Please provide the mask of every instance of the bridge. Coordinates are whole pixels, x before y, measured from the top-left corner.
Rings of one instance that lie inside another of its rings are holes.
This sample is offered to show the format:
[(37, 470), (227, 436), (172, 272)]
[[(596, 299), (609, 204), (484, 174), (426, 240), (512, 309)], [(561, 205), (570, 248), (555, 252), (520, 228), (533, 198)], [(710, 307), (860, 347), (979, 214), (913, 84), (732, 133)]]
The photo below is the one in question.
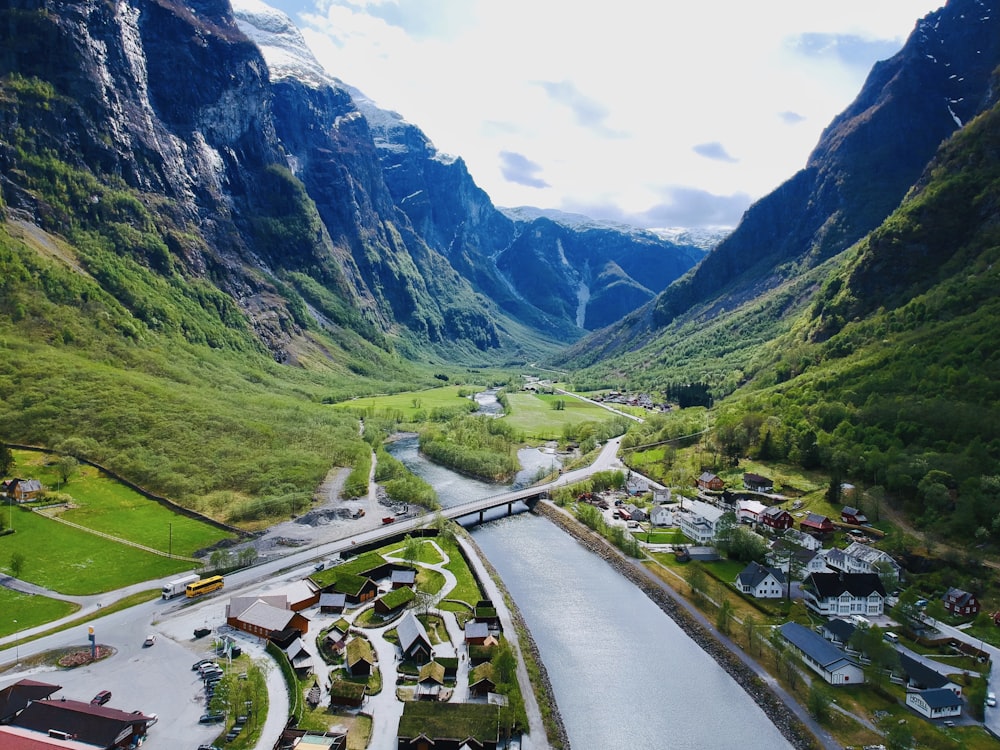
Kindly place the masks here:
[(441, 509), (441, 515), (452, 520), (478, 513), (480, 523), (484, 522), (484, 514), (488, 510), (506, 505), (508, 515), (513, 514), (513, 504), (521, 500), (532, 509), (539, 499), (546, 496), (551, 488), (557, 486), (556, 481), (545, 484), (498, 494)]

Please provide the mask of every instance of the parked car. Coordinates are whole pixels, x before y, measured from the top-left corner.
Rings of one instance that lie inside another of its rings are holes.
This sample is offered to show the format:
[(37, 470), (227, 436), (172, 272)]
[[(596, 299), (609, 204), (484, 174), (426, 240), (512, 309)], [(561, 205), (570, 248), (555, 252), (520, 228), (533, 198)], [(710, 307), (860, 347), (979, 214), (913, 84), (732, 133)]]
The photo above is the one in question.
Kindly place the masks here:
[(994, 692), (989, 692), (986, 699), (986, 706), (993, 707), (997, 705), (997, 701), (996, 696)]
[(91, 704), (96, 705), (104, 705), (109, 702), (112, 696), (111, 692), (107, 690), (103, 690), (98, 692), (91, 701)]
[(193, 664), (192, 669), (194, 671), (198, 671), (203, 667), (209, 664), (213, 664), (215, 662), (211, 659), (206, 658), (198, 661)]
[(194, 635), (195, 639), (201, 638), (210, 634), (212, 629), (205, 627), (201, 627), (203, 628), (198, 628), (194, 629)]
[(225, 714), (217, 712), (210, 712), (202, 715), (199, 720), (199, 723), (204, 724), (222, 723), (225, 719)]
[(145, 639), (143, 645), (145, 647), (150, 647), (154, 645), (156, 640), (156, 634), (149, 634)]

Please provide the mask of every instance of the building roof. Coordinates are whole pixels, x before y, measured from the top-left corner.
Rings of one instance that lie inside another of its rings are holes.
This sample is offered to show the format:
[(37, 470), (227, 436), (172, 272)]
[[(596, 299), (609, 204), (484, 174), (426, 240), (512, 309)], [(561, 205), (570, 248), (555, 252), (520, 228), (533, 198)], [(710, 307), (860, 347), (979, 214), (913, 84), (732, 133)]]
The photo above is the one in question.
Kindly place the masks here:
[(750, 499), (743, 499), (738, 502), (738, 510), (747, 512), (759, 515), (765, 511), (768, 507), (759, 501)]
[(62, 699), (58, 700), (45, 699), (31, 702), (13, 721), (14, 725), (44, 733), (52, 729), (58, 729), (76, 736), (76, 740), (100, 747), (111, 747), (123, 730), (130, 725), (148, 724), (154, 718), (140, 713), (128, 713), (120, 710), (78, 701)]
[(27, 679), (22, 679), (0, 690), (0, 722), (4, 721), (24, 708), (29, 702), (46, 698), (61, 689), (61, 686)]
[(340, 593), (325, 593), (320, 595), (319, 604), (321, 608), (325, 607), (342, 608), (346, 607), (346, 594)]
[(415, 583), (416, 571), (411, 569), (398, 569), (391, 572), (390, 580), (393, 585), (397, 584), (410, 585)]
[(375, 659), (371, 644), (365, 638), (359, 637), (354, 637), (347, 642), (345, 656), (348, 666), (351, 667), (359, 662), (363, 661), (369, 664), (375, 664)]
[(832, 618), (822, 626), (823, 628), (843, 643), (847, 643), (850, 639), (857, 627), (852, 623), (839, 618)]
[(880, 578), (876, 573), (844, 573), (832, 572), (830, 573), (811, 573), (808, 577), (806, 582), (812, 585), (818, 597), (822, 599), (835, 598), (846, 592), (855, 597), (867, 597), (876, 592), (885, 599), (886, 593)]
[(411, 648), (418, 640), (422, 640), (425, 645), (430, 649), (430, 641), (422, 624), (411, 611), (406, 613), (397, 626), (396, 630), (400, 645), (404, 653), (408, 652)]
[(488, 623), (484, 622), (468, 621), (465, 626), (465, 639), (473, 639), (484, 638), (489, 635), (489, 627)]
[(415, 701), (408, 701), (403, 704), (403, 712), (399, 722), (397, 735), (401, 738), (413, 738), (423, 735), (433, 741), (448, 739), (459, 743), (472, 739), (481, 745), (487, 742), (497, 742), (498, 731), (499, 708), (494, 705), (479, 703), (458, 703)]
[(434, 682), (443, 686), (445, 679), (445, 667), (437, 661), (430, 661), (419, 670), (418, 678), (418, 682)]
[(951, 679), (935, 670), (931, 667), (901, 651), (899, 657), (900, 668), (911, 682), (925, 689), (937, 689), (953, 683)]
[(795, 622), (789, 622), (782, 625), (779, 629), (784, 638), (814, 661), (826, 668), (841, 661), (851, 661), (841, 649), (815, 632)]
[(932, 689), (919, 691), (919, 695), (927, 704), (930, 708), (935, 709), (954, 708), (952, 707), (961, 706), (962, 700), (952, 690), (945, 688)]
[(711, 482), (720, 478), (716, 475), (706, 471), (699, 477), (699, 482)]
[(974, 595), (961, 589), (953, 588), (949, 588), (945, 595), (944, 599), (954, 602), (955, 605), (960, 606), (965, 606), (970, 603), (970, 601), (974, 599)]
[(783, 515), (790, 515), (788, 511), (778, 506), (768, 506), (762, 511), (762, 515), (766, 517), (770, 517), (777, 518)]
[(336, 578), (332, 585), (335, 591), (343, 593), (350, 596), (359, 596), (367, 586), (376, 586), (375, 582), (369, 577), (362, 575), (358, 575), (346, 572), (341, 572)]
[(771, 485), (772, 480), (759, 474), (747, 472), (743, 476), (743, 481), (747, 483), (758, 485)]
[(737, 577), (738, 582), (742, 585), (755, 589), (769, 576), (773, 576), (778, 584), (785, 584), (785, 577), (782, 571), (778, 569), (766, 567), (756, 562), (751, 562), (747, 566)]
[(695, 515), (700, 516), (712, 524), (716, 523), (726, 511), (713, 505), (697, 500), (693, 500), (684, 502), (684, 509), (690, 511)]
[(290, 582), (276, 591), (273, 595), (284, 595), (290, 607), (315, 598), (319, 588), (311, 579), (306, 578)]
[(296, 615), (293, 611), (276, 607), (262, 600), (257, 600), (237, 618), (240, 622), (260, 628), (267, 631), (280, 631), (286, 629)]
[(469, 677), (469, 687), (486, 680), (495, 685), (494, 672), (494, 668), (492, 662), (483, 662), (470, 670)]
[(50, 750), (57, 748), (64, 750), (95, 750), (95, 745), (74, 740), (65, 740), (49, 736), (45, 733), (15, 726), (0, 726), (0, 746), (6, 750)]
[(415, 592), (411, 589), (407, 587), (394, 589), (384, 595), (379, 600), (384, 607), (391, 611), (403, 607), (416, 598)]
[(251, 607), (258, 602), (263, 602), (273, 607), (284, 610), (289, 610), (287, 595), (281, 594), (270, 594), (259, 596), (241, 596), (231, 598), (227, 606), (226, 617), (242, 619), (242, 615)]
[(828, 517), (815, 513), (809, 512), (806, 517), (801, 523), (804, 524), (815, 527), (822, 527), (832, 523)]
[(846, 515), (855, 516), (855, 517), (864, 515), (860, 510), (854, 507), (850, 506), (844, 506), (841, 511), (842, 515)]
[(865, 562), (874, 567), (877, 562), (885, 561), (891, 564), (895, 569), (899, 570), (901, 566), (886, 552), (870, 545), (857, 542), (852, 542), (848, 547), (844, 549), (845, 554), (851, 555)]

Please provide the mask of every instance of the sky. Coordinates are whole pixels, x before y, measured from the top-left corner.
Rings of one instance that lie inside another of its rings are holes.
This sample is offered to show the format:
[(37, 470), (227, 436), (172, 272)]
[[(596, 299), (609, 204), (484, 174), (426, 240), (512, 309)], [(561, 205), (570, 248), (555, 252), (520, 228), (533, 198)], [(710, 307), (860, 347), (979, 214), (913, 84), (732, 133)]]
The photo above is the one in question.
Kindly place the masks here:
[(944, 0), (761, 0), (687, 0), (303, 0), (267, 0), (292, 18), (326, 71), (420, 128), (440, 152), (463, 158), (474, 180), (498, 206), (555, 209), (645, 227), (734, 227), (745, 209), (803, 168), (824, 127), (855, 98), (873, 64), (898, 52), (918, 19), (942, 5)]

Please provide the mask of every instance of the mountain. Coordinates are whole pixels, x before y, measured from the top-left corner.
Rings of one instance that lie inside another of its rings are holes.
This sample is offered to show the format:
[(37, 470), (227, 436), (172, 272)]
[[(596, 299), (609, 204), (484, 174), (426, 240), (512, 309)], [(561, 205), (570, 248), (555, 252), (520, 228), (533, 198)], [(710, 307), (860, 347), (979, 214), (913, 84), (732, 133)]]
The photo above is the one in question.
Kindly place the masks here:
[[(995, 0), (954, 0), (918, 22), (900, 53), (875, 65), (856, 100), (825, 129), (805, 168), (748, 209), (738, 227), (694, 268), (660, 294), (654, 303), (628, 315), (621, 323), (585, 339), (556, 360), (560, 366), (586, 365), (614, 357), (638, 362), (672, 356), (664, 351), (692, 353), (687, 346), (676, 346), (676, 341), (691, 342), (690, 335), (677, 333), (693, 325), (705, 341), (705, 329), (719, 317), (750, 309), (772, 293), (783, 299), (776, 304), (788, 315), (799, 309), (812, 293), (804, 283), (816, 270), (880, 225), (918, 180), (940, 143), (983, 110), (995, 90), (994, 70), (1000, 55), (1000, 19)], [(744, 342), (725, 343), (722, 347), (734, 369), (745, 367), (755, 345), (780, 331), (780, 326), (761, 336), (749, 334)], [(719, 349), (710, 345), (697, 347), (705, 362)], [(739, 326), (756, 331), (763, 322), (742, 321)], [(630, 355), (646, 346), (652, 347), (647, 353)], [(732, 356), (737, 348), (745, 353), (740, 359)]]
[(498, 305), (519, 320), (570, 341), (585, 331), (605, 326), (643, 304), (696, 264), (704, 255), (703, 247), (632, 227), (541, 209), (508, 210), (495, 208), (486, 194), (474, 183), (461, 159), (441, 154), (420, 130), (397, 114), (380, 109), (360, 92), (349, 88), (372, 130), (383, 165), (384, 179), (397, 204), (428, 244), (449, 259), (454, 268)]

